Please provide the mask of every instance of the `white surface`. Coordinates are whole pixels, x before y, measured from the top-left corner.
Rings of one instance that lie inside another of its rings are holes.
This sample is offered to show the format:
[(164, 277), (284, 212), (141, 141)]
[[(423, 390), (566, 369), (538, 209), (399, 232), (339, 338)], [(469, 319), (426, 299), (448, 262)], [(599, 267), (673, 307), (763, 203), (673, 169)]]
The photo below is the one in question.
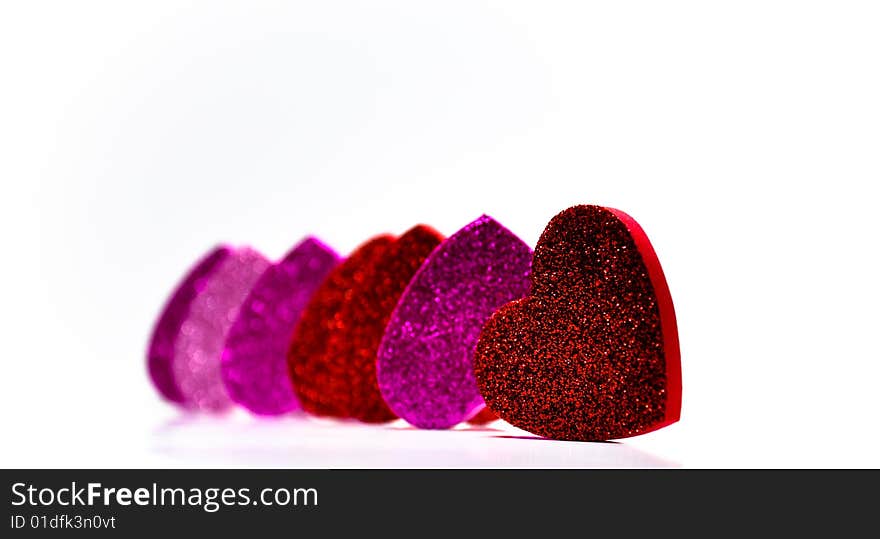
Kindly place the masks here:
[[(878, 466), (878, 280), (876, 184), (880, 176), (880, 9), (875, 2), (499, 2), (409, 2), (149, 2), (4, 2), (0, 10), (0, 227), (3, 232), (2, 297), (2, 466), (541, 466), (622, 465), (743, 466)], [(286, 420), (264, 424), (240, 415), (223, 421), (184, 421), (158, 400), (145, 376), (143, 354), (150, 327), (168, 292), (190, 263), (216, 241), (251, 243), (275, 258), (306, 233), (315, 233), (345, 252), (376, 231), (400, 231), (421, 220), (448, 234), (486, 211), (533, 244), (554, 213), (576, 203), (598, 203), (623, 209), (643, 223), (664, 265), (677, 310), (683, 356), (684, 406), (680, 424), (621, 444), (569, 444), (497, 437), (496, 431), (423, 432)]]

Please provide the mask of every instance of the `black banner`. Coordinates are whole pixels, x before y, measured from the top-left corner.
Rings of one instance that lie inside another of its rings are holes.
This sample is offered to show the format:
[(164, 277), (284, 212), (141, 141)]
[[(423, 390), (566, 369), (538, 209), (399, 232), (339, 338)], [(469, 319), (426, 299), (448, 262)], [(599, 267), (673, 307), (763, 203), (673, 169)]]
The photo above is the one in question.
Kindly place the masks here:
[(4, 470), (3, 477), (6, 513), (3, 537), (35, 535), (171, 533), (177, 536), (196, 529), (200, 536), (210, 533), (232, 534), (261, 532), (287, 536), (310, 534), (333, 537), (338, 533), (413, 537), (440, 532), (470, 537), (478, 531), (547, 533), (552, 530), (569, 530), (583, 537), (598, 532), (663, 532), (663, 536), (688, 529), (709, 535), (723, 531), (755, 532), (805, 530), (857, 531), (876, 509), (877, 471), (537, 470)]

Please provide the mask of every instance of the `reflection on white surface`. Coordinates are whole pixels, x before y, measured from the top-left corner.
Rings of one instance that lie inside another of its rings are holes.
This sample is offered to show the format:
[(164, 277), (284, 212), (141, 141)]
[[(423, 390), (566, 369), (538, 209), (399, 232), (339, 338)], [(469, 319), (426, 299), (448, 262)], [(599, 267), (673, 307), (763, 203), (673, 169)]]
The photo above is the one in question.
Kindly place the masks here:
[(430, 468), (533, 467), (537, 468), (626, 467), (669, 467), (677, 464), (636, 449), (625, 443), (590, 443), (553, 441), (535, 437), (499, 421), (489, 425), (470, 428), (466, 426), (446, 431), (430, 431), (411, 428), (401, 421), (380, 426), (297, 417), (272, 420), (259, 420), (242, 417), (209, 418), (184, 416), (163, 425), (154, 432), (152, 450), (160, 456), (181, 465), (256, 467), (335, 468)]

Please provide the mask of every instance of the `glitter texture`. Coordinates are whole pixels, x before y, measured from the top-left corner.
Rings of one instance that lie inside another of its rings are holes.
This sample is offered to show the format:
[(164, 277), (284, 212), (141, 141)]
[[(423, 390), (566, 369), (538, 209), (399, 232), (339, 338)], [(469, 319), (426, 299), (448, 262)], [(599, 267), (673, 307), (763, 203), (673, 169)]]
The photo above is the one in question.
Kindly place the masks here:
[(291, 250), (281, 261), (267, 269), (252, 288), (227, 336), (221, 363), (221, 372), (226, 389), (231, 399), (254, 413), (262, 415), (279, 415), (296, 410), (299, 406), (291, 386), (287, 365), (287, 353), (291, 336), (306, 304), (328, 274), (339, 262), (339, 257), (329, 248), (314, 238), (307, 238)]
[(528, 293), (531, 249), (515, 235), (488, 216), (482, 216), (443, 242), (430, 256), (406, 288), (388, 324), (378, 353), (377, 376), (382, 395), (393, 412), (413, 425), (422, 428), (438, 429), (449, 428), (474, 415), (484, 404), (477, 387), (473, 371), (473, 352), (482, 326), (497, 308)]
[(577, 206), (561, 212), (547, 225), (534, 254), (531, 296), (502, 306), (482, 329), (475, 356), (475, 371), (480, 390), (489, 407), (506, 421), (522, 429), (548, 438), (595, 441), (627, 437), (649, 432), (679, 420), (681, 398), (681, 378), (678, 339), (672, 302), (658, 259), (640, 225), (621, 211), (595, 206)]
[(443, 239), (439, 232), (420, 224), (393, 241), (387, 236), (380, 237), (360, 248), (329, 277), (308, 307), (294, 335), (289, 358), (295, 389), (304, 409), (315, 414), (357, 419), (367, 422), (385, 422), (396, 418), (382, 399), (376, 378), (376, 354), (388, 320), (404, 289), (429, 254)]
[(350, 364), (346, 361), (335, 361), (329, 355), (332, 340), (344, 338), (346, 328), (340, 316), (343, 307), (353, 293), (365, 280), (367, 275), (375, 273), (375, 268), (386, 254), (395, 239), (392, 235), (380, 235), (363, 244), (331, 272), (309, 301), (294, 331), (288, 354), (288, 367), (294, 391), (303, 409), (311, 414), (335, 417), (346, 417), (347, 404), (351, 398), (350, 389), (346, 383)]
[(155, 325), (148, 349), (147, 356), (148, 372), (155, 387), (166, 400), (182, 405), (186, 401), (172, 374), (172, 360), (176, 341), (190, 309), (191, 303), (204, 288), (211, 275), (231, 253), (230, 249), (224, 246), (220, 246), (213, 249), (195, 264), (179, 284), (165, 306)]
[(390, 247), (388, 253), (353, 293), (341, 314), (341, 318), (350, 329), (346, 338), (336, 340), (332, 352), (338, 359), (351, 358), (352, 368), (346, 373), (352, 394), (349, 411), (350, 416), (365, 422), (385, 422), (396, 418), (383, 399), (379, 389), (376, 374), (377, 352), (390, 317), (406, 287), (428, 256), (443, 241), (443, 235), (426, 225), (417, 225), (399, 237)]
[(207, 281), (201, 293), (193, 300), (187, 317), (175, 342), (172, 372), (184, 398), (186, 406), (206, 411), (222, 411), (231, 405), (223, 384), (220, 369), (221, 358), (227, 334), (252, 286), (270, 265), (269, 261), (260, 254), (250, 248), (242, 248), (234, 251), (223, 261)]

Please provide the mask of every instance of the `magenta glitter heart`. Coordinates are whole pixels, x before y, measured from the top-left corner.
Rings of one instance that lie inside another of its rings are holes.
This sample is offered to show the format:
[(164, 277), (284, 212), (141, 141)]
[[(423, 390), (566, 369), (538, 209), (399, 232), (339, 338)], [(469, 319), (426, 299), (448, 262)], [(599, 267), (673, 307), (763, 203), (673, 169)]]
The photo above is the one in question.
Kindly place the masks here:
[(225, 386), (231, 399), (257, 415), (279, 415), (299, 409), (288, 372), (286, 356), (292, 334), (303, 310), (314, 292), (340, 260), (335, 252), (315, 238), (307, 238), (291, 250), (282, 260), (265, 271), (249, 294), (228, 334), (221, 362), (221, 372)]
[(159, 317), (154, 328), (147, 353), (148, 372), (155, 387), (165, 399), (181, 405), (185, 403), (185, 399), (172, 373), (172, 361), (176, 341), (181, 331), (181, 328), (189, 313), (192, 302), (203, 290), (211, 276), (232, 251), (228, 247), (219, 246), (213, 249), (195, 264), (174, 291)]
[(172, 374), (184, 400), (184, 406), (207, 411), (223, 411), (231, 405), (221, 377), (220, 364), (227, 334), (250, 290), (271, 263), (259, 253), (249, 248), (241, 248), (233, 251), (224, 259), (206, 281), (204, 287), (191, 303), (188, 314), (175, 341), (172, 362)]
[(408, 285), (389, 321), (378, 353), (377, 372), (379, 386), (386, 403), (397, 414), (416, 427), (436, 429), (449, 428), (476, 414), (485, 405), (478, 391), (473, 369), (473, 354), (483, 323), (502, 305), (525, 296), (529, 290), (529, 274), (532, 252), (524, 242), (493, 219), (484, 215), (450, 237), (434, 250)]

